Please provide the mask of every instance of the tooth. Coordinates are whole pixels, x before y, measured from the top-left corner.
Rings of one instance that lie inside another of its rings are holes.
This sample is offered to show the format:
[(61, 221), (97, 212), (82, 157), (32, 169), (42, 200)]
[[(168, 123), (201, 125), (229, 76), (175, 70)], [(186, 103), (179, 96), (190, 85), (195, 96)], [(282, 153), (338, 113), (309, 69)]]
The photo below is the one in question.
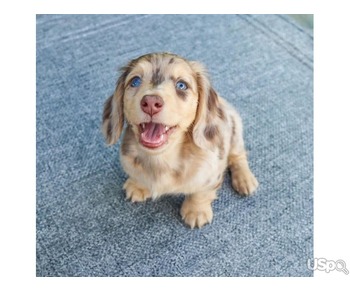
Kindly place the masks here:
[(145, 127), (145, 124), (143, 122), (141, 125), (142, 129), (146, 128)]
[(169, 129), (169, 127), (167, 125), (165, 128), (165, 131), (168, 131)]
[(160, 138), (162, 139), (160, 140), (164, 140), (164, 135), (162, 134)]

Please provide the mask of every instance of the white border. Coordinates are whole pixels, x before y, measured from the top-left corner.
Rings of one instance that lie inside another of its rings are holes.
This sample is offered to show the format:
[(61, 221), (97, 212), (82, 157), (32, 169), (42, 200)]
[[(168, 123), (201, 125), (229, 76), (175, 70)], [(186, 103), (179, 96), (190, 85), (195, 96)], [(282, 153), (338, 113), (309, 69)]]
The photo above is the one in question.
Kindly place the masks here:
[(141, 1), (143, 0), (130, 0), (126, 1), (104, 0), (95, 1), (89, 0), (63, 0), (54, 2), (42, 0), (36, 1), (36, 13), (75, 13), (82, 14), (86, 13), (97, 14), (142, 14), (146, 13), (157, 14), (218, 14), (252, 13), (273, 14), (273, 13), (298, 14), (302, 13), (307, 14), (312, 14), (315, 8), (321, 4), (316, 0), (285, 0), (281, 1), (271, 0), (217, 0), (213, 1), (205, 0), (178, 0), (170, 2), (164, 2), (153, 0)]
[(1, 222), (2, 230), (1, 249), (2, 253), (1, 266), (2, 286), (10, 287), (14, 290), (33, 288), (37, 291), (110, 290), (141, 288), (145, 290), (148, 286), (154, 291), (174, 288), (178, 290), (189, 288), (210, 290), (219, 288), (238, 289), (260, 288), (264, 285), (273, 291), (288, 287), (298, 287), (304, 290), (325, 289), (332, 290), (345, 287), (350, 278), (338, 273), (315, 272), (315, 278), (256, 278), (184, 279), (174, 278), (149, 279), (97, 278), (35, 278), (35, 186), (35, 14), (48, 13), (278, 13), (290, 14), (307, 13), (315, 14), (315, 144), (315, 256), (336, 260), (342, 257), (350, 267), (348, 226), (349, 216), (349, 191), (347, 186), (349, 170), (349, 108), (347, 104), (349, 97), (349, 47), (347, 27), (350, 27), (348, 19), (346, 1), (334, 0), (327, 3), (320, 1), (264, 1), (260, 0), (230, 1), (190, 1), (179, 0), (170, 3), (147, 0), (143, 1), (130, 0), (126, 1), (89, 1), (76, 0), (42, 1), (12, 1), (2, 5), (3, 16), (0, 21), (2, 45), (1, 51), (2, 93), (0, 108), (2, 133), (4, 138), (1, 142), (2, 179), (1, 186)]

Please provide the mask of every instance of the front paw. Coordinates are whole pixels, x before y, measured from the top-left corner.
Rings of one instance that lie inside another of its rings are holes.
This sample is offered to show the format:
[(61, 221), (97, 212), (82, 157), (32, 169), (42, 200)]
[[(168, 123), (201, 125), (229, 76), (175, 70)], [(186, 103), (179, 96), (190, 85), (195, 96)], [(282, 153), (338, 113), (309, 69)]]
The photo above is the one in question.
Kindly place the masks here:
[(239, 194), (244, 195), (249, 195), (253, 193), (257, 188), (259, 184), (253, 173), (248, 169), (243, 169), (241, 170), (236, 170), (232, 175), (232, 185), (233, 187)]
[(192, 229), (196, 227), (200, 228), (206, 224), (211, 222), (213, 218), (213, 213), (212, 208), (210, 204), (201, 204), (197, 205), (189, 199), (185, 199), (185, 200), (181, 208), (180, 213), (184, 222), (192, 228)]
[(126, 199), (131, 200), (131, 202), (141, 202), (145, 201), (150, 198), (151, 198), (151, 194), (148, 190), (137, 185), (134, 181), (129, 178), (125, 183), (123, 187), (126, 191)]

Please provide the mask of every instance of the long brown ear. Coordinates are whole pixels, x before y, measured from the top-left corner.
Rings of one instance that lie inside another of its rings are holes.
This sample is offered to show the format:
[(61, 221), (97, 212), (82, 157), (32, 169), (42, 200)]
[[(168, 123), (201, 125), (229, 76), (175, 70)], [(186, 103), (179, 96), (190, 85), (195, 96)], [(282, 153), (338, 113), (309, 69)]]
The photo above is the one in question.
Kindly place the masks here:
[(198, 147), (205, 148), (212, 148), (212, 143), (216, 138), (218, 134), (218, 127), (215, 123), (215, 119), (220, 115), (221, 111), (219, 107), (219, 102), (218, 95), (212, 87), (205, 69), (204, 66), (197, 62), (189, 62), (196, 75), (199, 98), (196, 116), (193, 129), (193, 138), (194, 142)]
[(108, 98), (104, 105), (103, 118), (102, 131), (106, 139), (108, 145), (115, 144), (118, 140), (120, 136), (123, 129), (124, 121), (123, 104), (124, 86), (126, 75), (125, 71), (118, 80), (116, 88), (114, 94)]

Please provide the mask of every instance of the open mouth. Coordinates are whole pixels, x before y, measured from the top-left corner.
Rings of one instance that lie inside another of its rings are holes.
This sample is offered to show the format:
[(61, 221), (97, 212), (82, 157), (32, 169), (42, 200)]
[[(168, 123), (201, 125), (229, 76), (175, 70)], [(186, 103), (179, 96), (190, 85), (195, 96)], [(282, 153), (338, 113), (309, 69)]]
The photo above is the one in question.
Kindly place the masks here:
[(139, 126), (141, 135), (140, 136), (140, 143), (144, 146), (148, 148), (152, 148), (152, 149), (161, 147), (163, 145), (168, 141), (169, 135), (173, 132), (176, 127), (177, 126), (168, 126), (163, 124), (150, 122), (148, 123), (141, 123)]

